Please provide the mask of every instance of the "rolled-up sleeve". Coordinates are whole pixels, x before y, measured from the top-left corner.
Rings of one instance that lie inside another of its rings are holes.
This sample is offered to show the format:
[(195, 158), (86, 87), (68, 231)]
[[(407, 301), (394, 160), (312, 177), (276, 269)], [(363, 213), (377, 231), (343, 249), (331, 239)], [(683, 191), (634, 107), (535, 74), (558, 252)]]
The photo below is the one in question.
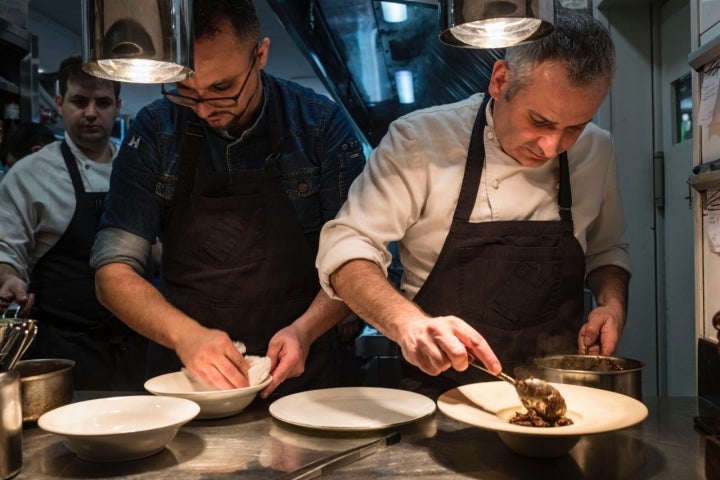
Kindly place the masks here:
[(99, 231), (96, 237), (91, 253), (90, 264), (92, 268), (97, 269), (105, 265), (112, 263), (124, 263), (129, 265), (139, 274), (146, 277), (149, 273), (150, 249), (151, 245), (149, 241), (140, 236), (115, 228), (106, 228)]
[(420, 207), (418, 203), (419, 195), (406, 187), (410, 185), (425, 185), (424, 180), (407, 176), (422, 176), (425, 170), (411, 167), (418, 161), (413, 131), (402, 122), (396, 122), (378, 147), (372, 153), (363, 171), (351, 185), (347, 200), (335, 219), (326, 223), (321, 232), (317, 264), (321, 286), (332, 298), (338, 298), (330, 284), (329, 277), (337, 269), (350, 260), (363, 259), (376, 263), (386, 274), (392, 257), (387, 247), (390, 242), (400, 239), (408, 226), (418, 214)]
[(114, 161), (109, 190), (105, 202), (105, 209), (100, 221), (99, 229), (91, 253), (90, 264), (95, 270), (110, 263), (124, 263), (129, 265), (139, 274), (147, 277), (151, 271), (150, 254), (151, 243), (160, 235), (161, 216), (170, 195), (162, 195), (173, 190), (167, 185), (174, 185), (174, 178), (162, 174), (160, 150), (154, 134), (160, 130), (160, 121), (158, 115), (152, 115), (147, 107), (140, 111), (124, 140), (117, 157)]

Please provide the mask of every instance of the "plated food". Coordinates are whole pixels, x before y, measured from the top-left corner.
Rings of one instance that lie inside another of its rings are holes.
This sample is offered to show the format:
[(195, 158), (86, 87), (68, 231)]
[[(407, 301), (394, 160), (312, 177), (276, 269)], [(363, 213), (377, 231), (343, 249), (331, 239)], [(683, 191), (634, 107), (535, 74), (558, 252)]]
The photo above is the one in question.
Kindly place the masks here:
[(573, 421), (572, 425), (550, 428), (538, 428), (533, 426), (517, 425), (509, 421), (516, 413), (525, 411), (513, 388), (505, 382), (485, 382), (466, 385), (448, 391), (439, 397), (437, 404), (441, 412), (461, 422), (497, 432), (503, 442), (516, 452), (527, 456), (540, 457), (552, 457), (566, 454), (583, 435), (603, 433), (623, 429), (641, 422), (647, 417), (648, 411), (646, 406), (641, 402), (623, 394), (582, 386), (552, 383), (565, 399), (567, 406), (566, 416)]
[(573, 424), (573, 420), (564, 415), (558, 418), (549, 419), (540, 415), (538, 412), (532, 409), (529, 409), (525, 412), (516, 412), (514, 416), (509, 419), (509, 422), (516, 425), (544, 428), (549, 428), (565, 426)]

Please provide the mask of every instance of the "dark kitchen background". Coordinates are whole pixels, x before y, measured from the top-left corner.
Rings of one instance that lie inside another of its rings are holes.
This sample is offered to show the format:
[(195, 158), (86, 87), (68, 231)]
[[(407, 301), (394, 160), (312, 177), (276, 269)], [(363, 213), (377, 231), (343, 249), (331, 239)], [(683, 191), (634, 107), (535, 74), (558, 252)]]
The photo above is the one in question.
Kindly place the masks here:
[[(629, 316), (618, 355), (645, 361), (642, 390), (648, 394), (694, 395), (699, 388), (696, 371), (706, 369), (697, 357), (699, 340), (716, 337), (710, 319), (720, 307), (720, 296), (703, 293), (703, 284), (720, 285), (720, 275), (711, 278), (698, 273), (702, 265), (695, 244), (703, 239), (695, 208), (698, 198), (688, 185), (698, 138), (693, 136), (692, 91), (697, 92), (699, 76), (688, 63), (688, 55), (705, 44), (713, 44), (720, 27), (720, 8), (700, 0), (556, 0), (556, 7), (588, 11), (608, 26), (618, 51), (618, 70), (615, 84), (596, 117), (597, 124), (613, 132), (620, 173), (620, 189), (629, 222), (627, 236), (633, 260)], [(458, 100), (485, 89), (493, 62), (503, 51), (461, 49), (440, 44), (437, 0), (401, 1), (407, 8), (407, 19), (401, 23), (388, 21), (378, 0), (255, 0), (264, 35), (272, 39), (267, 71), (321, 91), (346, 108), (370, 150), (384, 134), (390, 121), (414, 109)], [(8, 104), (19, 103), (21, 119), (42, 121), (61, 134), (63, 122), (53, 113), (54, 74), (60, 61), (72, 53), (81, 53), (81, 0), (0, 0), (0, 113)], [(125, 84), (122, 91), (123, 110), (114, 135), (118, 141), (140, 108), (160, 96), (159, 85)], [(412, 79), (412, 98), (401, 96), (401, 86)]]

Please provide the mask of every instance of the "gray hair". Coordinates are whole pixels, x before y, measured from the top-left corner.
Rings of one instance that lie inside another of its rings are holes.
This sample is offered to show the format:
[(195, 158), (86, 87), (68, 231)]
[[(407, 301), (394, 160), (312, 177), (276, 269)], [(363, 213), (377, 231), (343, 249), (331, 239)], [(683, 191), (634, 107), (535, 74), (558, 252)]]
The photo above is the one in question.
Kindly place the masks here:
[(511, 73), (506, 98), (510, 99), (518, 90), (526, 86), (534, 68), (543, 62), (552, 61), (558, 62), (565, 66), (567, 77), (572, 85), (579, 87), (601, 86), (606, 89), (611, 83), (615, 74), (615, 48), (607, 29), (590, 15), (563, 10), (556, 13), (554, 32), (539, 40), (506, 49), (505, 60)]

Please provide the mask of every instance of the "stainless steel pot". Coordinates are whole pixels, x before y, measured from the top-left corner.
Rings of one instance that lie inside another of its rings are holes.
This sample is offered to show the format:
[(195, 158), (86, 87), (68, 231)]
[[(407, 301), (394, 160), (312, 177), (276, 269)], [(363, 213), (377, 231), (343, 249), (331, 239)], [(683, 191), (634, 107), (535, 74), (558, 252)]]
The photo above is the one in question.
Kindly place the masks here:
[(638, 400), (642, 400), (642, 392), (641, 371), (645, 364), (641, 361), (618, 357), (583, 355), (559, 355), (539, 358), (534, 360), (537, 371), (537, 376), (551, 382), (579, 385), (607, 390), (627, 395)]
[(14, 369), (20, 374), (22, 415), (23, 422), (35, 422), (43, 413), (71, 402), (73, 392), (72, 369), (76, 362), (66, 359), (35, 359), (19, 361)]

